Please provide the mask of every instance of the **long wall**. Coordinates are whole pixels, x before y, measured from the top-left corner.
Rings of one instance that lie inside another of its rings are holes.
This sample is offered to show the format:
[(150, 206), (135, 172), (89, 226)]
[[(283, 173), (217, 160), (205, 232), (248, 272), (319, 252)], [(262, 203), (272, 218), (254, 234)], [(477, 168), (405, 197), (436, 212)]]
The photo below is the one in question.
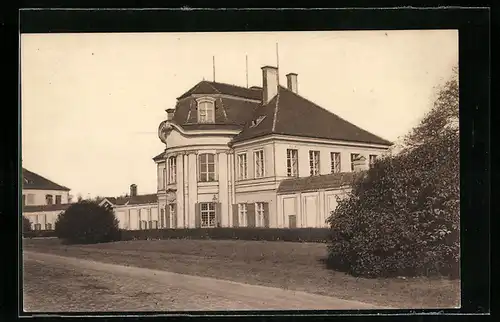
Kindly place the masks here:
[(61, 196), (61, 204), (65, 204), (68, 203), (69, 191), (57, 190), (49, 190), (27, 189), (22, 189), (22, 193), (25, 197), (25, 205), (47, 205), (46, 198), (45, 196), (49, 194), (53, 196), (53, 203), (56, 204), (56, 196)]

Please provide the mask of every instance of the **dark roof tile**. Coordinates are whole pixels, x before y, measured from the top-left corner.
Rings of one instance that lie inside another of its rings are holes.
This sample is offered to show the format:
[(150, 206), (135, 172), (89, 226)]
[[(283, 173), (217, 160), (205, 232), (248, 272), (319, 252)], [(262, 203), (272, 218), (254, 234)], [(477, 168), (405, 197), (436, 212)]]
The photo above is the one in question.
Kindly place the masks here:
[(64, 186), (58, 184), (54, 182), (24, 168), (22, 170), (23, 180), (22, 185), (23, 189), (47, 190), (55, 190), (70, 191), (70, 189)]
[(342, 187), (349, 186), (363, 173), (361, 172), (357, 173), (353, 172), (346, 172), (342, 173), (335, 173), (324, 175), (286, 179), (281, 182), (277, 190), (278, 194), (292, 193), (296, 192), (315, 191), (322, 189), (337, 189)]

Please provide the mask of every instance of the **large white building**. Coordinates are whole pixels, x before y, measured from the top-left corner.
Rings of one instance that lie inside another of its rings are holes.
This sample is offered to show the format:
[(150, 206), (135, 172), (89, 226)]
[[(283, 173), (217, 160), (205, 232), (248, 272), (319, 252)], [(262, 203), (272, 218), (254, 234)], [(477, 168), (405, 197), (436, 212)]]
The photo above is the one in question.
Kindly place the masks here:
[[(160, 124), (158, 131), (159, 138), (165, 145), (165, 150), (153, 159), (157, 165), (158, 175), (157, 190), (159, 227), (176, 228), (213, 227), (324, 227), (326, 218), (336, 206), (336, 196), (345, 192), (353, 178), (352, 171), (364, 169), (379, 156), (385, 153), (392, 143), (368, 132), (354, 125), (299, 95), (298, 90), (298, 75), (293, 73), (287, 74), (287, 88), (278, 85), (278, 71), (276, 67), (266, 66), (262, 68), (262, 87), (245, 88), (227, 84), (205, 81), (200, 82), (178, 98), (175, 108), (167, 109), (167, 119)], [(133, 227), (138, 219), (123, 215), (122, 227)]]
[(33, 230), (50, 230), (54, 229), (58, 215), (66, 210), (70, 204), (69, 188), (58, 184), (38, 174), (23, 168), (22, 173), (23, 180), (22, 183), (22, 212), (25, 217), (29, 219)]

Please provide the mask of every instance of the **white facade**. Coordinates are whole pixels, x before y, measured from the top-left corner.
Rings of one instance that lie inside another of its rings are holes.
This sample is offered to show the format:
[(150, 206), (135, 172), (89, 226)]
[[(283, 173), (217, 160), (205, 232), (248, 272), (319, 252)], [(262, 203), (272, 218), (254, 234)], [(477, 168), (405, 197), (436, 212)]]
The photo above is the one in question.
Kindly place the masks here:
[[(167, 208), (174, 209), (176, 224), (172, 221), (169, 227), (188, 228), (200, 227), (196, 220), (198, 213), (196, 208), (199, 204), (212, 203), (217, 204), (219, 213), (214, 215), (219, 219), (218, 224), (222, 227), (243, 226), (234, 222), (238, 210), (236, 205), (244, 203), (249, 204), (252, 211), (255, 204), (262, 203), (267, 204), (269, 228), (290, 228), (289, 217), (290, 213), (296, 216), (296, 227), (326, 227), (325, 221), (336, 206), (335, 196), (345, 193), (345, 189), (299, 193), (288, 195), (277, 195), (277, 189), (281, 181), (289, 178), (287, 168), (287, 149), (297, 150), (298, 177), (310, 177), (311, 168), (309, 151), (319, 151), (319, 175), (332, 173), (332, 152), (340, 154), (340, 172), (351, 172), (351, 154), (363, 155), (367, 160), (371, 154), (379, 157), (387, 151), (387, 146), (274, 135), (266, 138), (240, 143), (228, 148), (230, 137), (224, 133), (211, 132), (207, 131), (203, 136), (190, 134), (174, 125), (166, 138), (166, 147), (165, 158), (157, 161), (158, 173), (162, 173), (165, 168), (164, 180), (159, 180), (158, 185), (159, 213), (164, 209), (166, 216), (169, 212)], [(214, 155), (214, 181), (203, 182), (200, 176), (202, 169), (200, 156), (207, 154)], [(246, 169), (238, 164), (238, 156), (245, 154)], [(167, 166), (169, 158), (175, 159), (175, 168)], [(170, 174), (170, 170), (175, 170), (175, 177)], [(167, 181), (174, 178), (175, 182)]]
[(51, 196), (52, 204), (56, 204), (60, 197), (60, 204), (64, 204), (68, 203), (69, 195), (69, 191), (57, 190), (51, 190), (29, 189), (23, 189), (23, 196), (24, 204), (28, 206), (35, 205), (45, 205), (49, 204), (47, 201), (47, 196)]
[(41, 211), (29, 212), (24, 212), (22, 215), (28, 218), (31, 224), (31, 230), (52, 230), (55, 228), (55, 224), (59, 215), (65, 211), (63, 210), (39, 210)]

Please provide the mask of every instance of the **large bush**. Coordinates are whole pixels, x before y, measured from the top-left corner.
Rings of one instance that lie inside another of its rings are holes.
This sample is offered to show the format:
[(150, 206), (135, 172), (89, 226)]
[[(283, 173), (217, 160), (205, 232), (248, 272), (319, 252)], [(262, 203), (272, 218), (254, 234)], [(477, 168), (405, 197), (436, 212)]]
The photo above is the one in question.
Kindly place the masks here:
[(23, 216), (22, 219), (22, 230), (23, 234), (25, 233), (29, 233), (31, 230), (31, 223), (27, 217)]
[(377, 161), (374, 167), (367, 172), (363, 178), (356, 181), (346, 199), (340, 200), (337, 208), (329, 219), (331, 230), (331, 239), (328, 262), (330, 267), (348, 272), (354, 275), (373, 277), (436, 275), (458, 276), (459, 272), (459, 149), (458, 116), (458, 83), (456, 75), (441, 89), (433, 109), (426, 115), (419, 125), (407, 135), (404, 148), (400, 153), (388, 156)]
[(55, 232), (57, 237), (68, 243), (75, 243), (84, 244), (99, 243), (120, 240), (120, 233), (118, 227), (118, 222), (112, 209), (107, 209), (96, 204), (90, 201), (81, 201), (72, 205), (63, 213), (59, 216), (55, 224)]

